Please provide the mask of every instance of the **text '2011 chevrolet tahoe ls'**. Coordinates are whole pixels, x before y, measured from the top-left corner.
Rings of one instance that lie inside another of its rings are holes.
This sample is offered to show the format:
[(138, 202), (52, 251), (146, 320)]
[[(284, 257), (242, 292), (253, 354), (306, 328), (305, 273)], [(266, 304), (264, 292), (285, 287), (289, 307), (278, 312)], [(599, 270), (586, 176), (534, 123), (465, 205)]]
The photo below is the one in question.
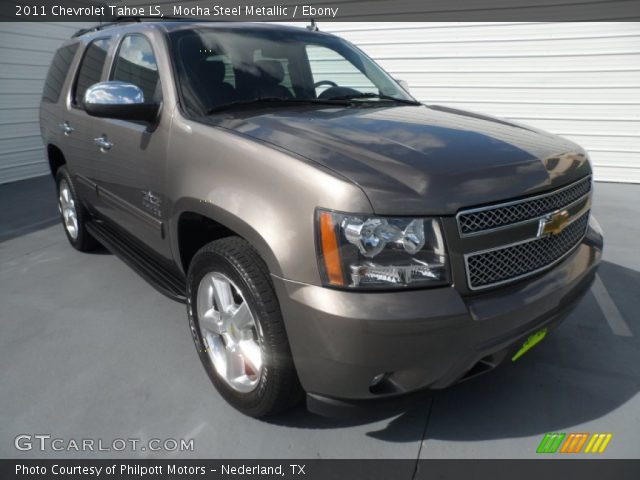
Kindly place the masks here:
[(504, 360), (518, 357), (561, 321), (589, 288), (602, 254), (602, 234), (591, 214), (592, 174), (587, 154), (574, 143), (539, 130), (482, 115), (421, 103), (357, 48), (333, 35), (285, 26), (182, 21), (120, 22), (78, 33), (56, 53), (47, 79), (40, 111), (42, 133), (53, 175), (57, 181), (61, 216), (69, 242), (78, 250), (88, 251), (99, 241), (124, 259), (159, 290), (186, 303), (190, 328), (200, 358), (214, 385), (231, 405), (255, 417), (279, 413), (299, 401), (304, 392), (311, 410), (442, 388), (491, 369)]

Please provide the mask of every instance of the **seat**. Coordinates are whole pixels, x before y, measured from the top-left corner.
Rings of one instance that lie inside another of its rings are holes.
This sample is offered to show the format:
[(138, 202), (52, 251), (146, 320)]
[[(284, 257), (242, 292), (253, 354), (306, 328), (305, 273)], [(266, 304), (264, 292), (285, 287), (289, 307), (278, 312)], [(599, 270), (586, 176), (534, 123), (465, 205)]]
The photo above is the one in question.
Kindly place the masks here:
[(289, 89), (282, 85), (281, 84), (285, 76), (284, 68), (280, 62), (276, 60), (261, 60), (254, 62), (260, 75), (257, 87), (258, 91), (258, 96), (265, 97), (292, 98), (293, 96)]
[(198, 74), (197, 78), (205, 90), (210, 107), (221, 104), (230, 102), (235, 100), (236, 96), (235, 88), (224, 80), (226, 69), (225, 63), (221, 60), (214, 59), (210, 59), (199, 63), (197, 67)]
[(224, 80), (226, 69), (225, 63), (220, 59), (210, 58), (213, 56), (197, 36), (189, 36), (180, 40), (180, 53), (186, 76), (185, 81), (192, 98), (205, 112), (213, 107), (234, 101), (237, 97), (235, 88)]

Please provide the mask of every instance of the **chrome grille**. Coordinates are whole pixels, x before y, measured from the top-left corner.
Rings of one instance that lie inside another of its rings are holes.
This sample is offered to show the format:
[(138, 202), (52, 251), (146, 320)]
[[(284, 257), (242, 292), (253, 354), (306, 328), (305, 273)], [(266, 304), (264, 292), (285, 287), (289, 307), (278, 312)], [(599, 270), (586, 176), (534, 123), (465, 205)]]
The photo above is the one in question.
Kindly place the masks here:
[(468, 280), (471, 289), (480, 289), (515, 280), (535, 273), (549, 267), (558, 262), (574, 248), (586, 233), (589, 217), (588, 211), (566, 227), (561, 233), (531, 240), (509, 246), (471, 254), (465, 257)]
[(458, 225), (461, 236), (473, 235), (485, 231), (540, 217), (555, 210), (562, 208), (577, 200), (591, 191), (591, 177), (586, 177), (581, 180), (556, 191), (523, 200), (464, 211), (457, 215)]

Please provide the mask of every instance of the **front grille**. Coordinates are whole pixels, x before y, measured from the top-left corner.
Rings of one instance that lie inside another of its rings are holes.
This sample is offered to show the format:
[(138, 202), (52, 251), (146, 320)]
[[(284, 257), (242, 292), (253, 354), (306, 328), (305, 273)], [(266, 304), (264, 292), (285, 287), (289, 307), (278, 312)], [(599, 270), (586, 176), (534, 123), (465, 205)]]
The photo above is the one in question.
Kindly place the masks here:
[(473, 234), (540, 217), (555, 210), (565, 207), (590, 192), (591, 188), (591, 177), (587, 177), (575, 183), (556, 191), (528, 199), (461, 212), (458, 216), (458, 226), (462, 236)]
[(509, 246), (472, 254), (466, 256), (466, 266), (470, 289), (480, 289), (515, 280), (520, 277), (527, 276), (551, 266), (559, 261), (571, 251), (585, 235), (589, 218), (589, 211), (569, 225), (559, 234), (540, 238)]

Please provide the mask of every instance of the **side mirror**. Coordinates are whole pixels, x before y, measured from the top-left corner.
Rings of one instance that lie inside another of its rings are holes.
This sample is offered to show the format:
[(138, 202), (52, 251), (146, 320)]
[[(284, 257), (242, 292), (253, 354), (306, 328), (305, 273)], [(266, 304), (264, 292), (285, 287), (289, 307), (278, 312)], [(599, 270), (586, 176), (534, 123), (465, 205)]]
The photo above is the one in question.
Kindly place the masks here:
[(398, 84), (408, 93), (410, 93), (409, 87), (408, 83), (404, 80), (399, 79), (395, 79)]
[(105, 81), (93, 85), (86, 90), (84, 97), (84, 104), (85, 110), (89, 115), (97, 117), (136, 121), (153, 122), (157, 117), (159, 109), (159, 105), (155, 103), (146, 103), (141, 89), (133, 84), (117, 81)]

